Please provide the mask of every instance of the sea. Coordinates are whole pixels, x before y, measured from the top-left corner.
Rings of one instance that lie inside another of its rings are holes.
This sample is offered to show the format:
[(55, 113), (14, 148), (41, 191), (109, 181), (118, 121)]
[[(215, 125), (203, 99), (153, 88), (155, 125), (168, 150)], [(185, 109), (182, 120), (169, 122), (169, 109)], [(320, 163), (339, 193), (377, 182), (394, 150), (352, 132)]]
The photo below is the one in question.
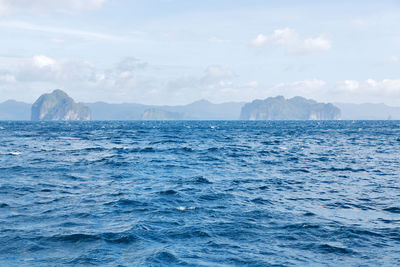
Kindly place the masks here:
[(400, 121), (101, 121), (79, 122), (30, 122), (2, 121), (0, 125), (0, 266), (297, 266), (400, 266)]

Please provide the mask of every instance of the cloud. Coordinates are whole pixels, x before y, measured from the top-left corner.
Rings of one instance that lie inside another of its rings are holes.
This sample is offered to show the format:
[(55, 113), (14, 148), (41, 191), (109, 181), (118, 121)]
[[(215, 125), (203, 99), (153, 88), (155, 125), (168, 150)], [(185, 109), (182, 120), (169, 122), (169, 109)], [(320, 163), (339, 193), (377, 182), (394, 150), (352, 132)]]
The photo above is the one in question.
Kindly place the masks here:
[(382, 103), (382, 102), (393, 105), (400, 105), (400, 80), (388, 79), (378, 80), (372, 79), (368, 79), (364, 81), (348, 80), (339, 81), (333, 84), (329, 84), (324, 81), (315, 79), (316, 80), (309, 80), (278, 84), (268, 89), (268, 93), (272, 95), (283, 95), (287, 97), (292, 97), (298, 95), (326, 102), (336, 102), (359, 103), (371, 102), (372, 103)]
[(206, 67), (205, 74), (202, 80), (211, 81), (219, 81), (221, 80), (233, 78), (235, 76), (233, 72), (230, 70), (219, 67), (220, 66), (212, 66)]
[[(362, 98), (368, 98), (370, 102), (372, 100), (380, 100), (382, 103), (384, 98), (396, 98), (400, 97), (400, 80), (392, 79), (384, 79), (380, 81), (373, 79), (368, 79), (362, 82), (354, 81), (348, 81), (338, 82), (336, 86), (336, 92), (343, 94), (349, 95), (353, 98), (359, 97)], [(371, 102), (377, 102), (373, 101)]]
[(213, 36), (215, 37), (210, 37), (208, 40), (208, 42), (212, 43), (225, 44), (231, 43), (232, 41), (227, 39), (223, 39)]
[(22, 11), (50, 12), (71, 12), (89, 10), (98, 9), (104, 4), (105, 0), (48, 0), (0, 0), (0, 15), (8, 15)]
[(289, 28), (285, 28), (281, 29), (276, 29), (273, 33), (269, 35), (260, 34), (250, 43), (255, 47), (262, 47), (270, 45), (282, 46), (287, 47), (290, 53), (310, 53), (320, 51), (326, 51), (330, 50), (332, 46), (331, 41), (322, 36), (311, 38), (302, 39), (298, 33), (294, 30)]
[(34, 56), (32, 59), (32, 61), (33, 65), (39, 68), (42, 68), (53, 65), (55, 64), (55, 60), (54, 60), (51, 58), (41, 55), (39, 56)]
[(74, 29), (67, 28), (63, 28), (47, 26), (42, 26), (24, 22), (20, 21), (12, 21), (8, 22), (4, 21), (0, 22), (0, 26), (9, 28), (16, 29), (31, 31), (35, 31), (56, 34), (73, 36), (88, 39), (100, 39), (114, 41), (123, 40), (123, 38), (119, 36), (108, 34), (93, 32)]
[(320, 36), (321, 37), (304, 39), (303, 46), (299, 48), (299, 51), (309, 52), (318, 51), (327, 51), (331, 49), (331, 41), (325, 38)]
[(213, 65), (214, 66), (209, 66), (204, 70), (204, 74), (200, 77), (193, 76), (189, 76), (185, 75), (176, 79), (169, 81), (167, 87), (172, 90), (176, 90), (177, 89), (181, 90), (197, 88), (197, 89), (202, 88), (202, 89), (207, 88), (211, 88), (219, 84), (225, 84), (230, 83), (228, 82), (236, 76), (231, 70), (225, 69), (219, 66)]
[(331, 83), (318, 79), (312, 79), (308, 80), (304, 80), (270, 85), (260, 84), (256, 88), (251, 88), (248, 83), (244, 88), (245, 93), (238, 93), (242, 100), (250, 101), (255, 98), (262, 99), (271, 96), (281, 95), (288, 97), (301, 96), (319, 101), (326, 102), (364, 103), (384, 103), (396, 106), (400, 106), (400, 80), (390, 79), (377, 80), (373, 79), (368, 79), (364, 81), (352, 80), (344, 80)]
[(32, 102), (41, 94), (56, 88), (64, 89), (79, 101), (92, 102), (96, 101), (119, 102), (131, 102), (151, 104), (185, 104), (201, 99), (207, 99), (213, 102), (218, 103), (229, 101), (251, 101), (255, 99), (263, 99), (267, 97), (281, 95), (288, 97), (301, 96), (323, 102), (374, 103), (384, 103), (392, 105), (400, 105), (400, 80), (392, 79), (367, 79), (363, 81), (351, 79), (328, 83), (320, 79), (311, 79), (274, 84), (266, 84), (256, 80), (244, 81), (232, 70), (218, 65), (211, 65), (200, 71), (194, 73), (181, 75), (182, 69), (154, 66), (134, 57), (123, 58), (108, 68), (103, 69), (88, 61), (80, 61), (50, 57), (46, 55), (37, 55), (30, 58), (19, 59), (9, 67), (5, 66), (0, 69), (0, 93), (5, 101), (9, 98), (25, 101)]
[(43, 55), (38, 55), (22, 62), (18, 67), (14, 74), (13, 74), (18, 82), (24, 82), (28, 83), (33, 82), (54, 82), (59, 83), (73, 81), (83, 81), (89, 78), (95, 70), (92, 63), (86, 61), (82, 62), (65, 59), (61, 59), (57, 60)]
[(144, 62), (134, 57), (125, 57), (127, 58), (123, 58), (117, 65), (117, 69), (121, 71), (130, 71), (147, 68), (148, 64), (147, 62)]
[(252, 45), (257, 47), (264, 46), (270, 44), (285, 45), (289, 45), (294, 43), (298, 41), (299, 37), (297, 33), (292, 29), (288, 28), (282, 28), (284, 29), (280, 29), (274, 30), (273, 34), (269, 35), (260, 34), (252, 41)]
[(127, 57), (120, 60), (114, 67), (103, 70), (99, 69), (92, 63), (88, 61), (77, 61), (66, 59), (57, 59), (42, 55), (37, 55), (30, 58), (26, 59), (19, 63), (15, 70), (8, 70), (1, 76), (4, 81), (8, 77), (14, 77), (16, 82), (30, 83), (37, 82), (49, 82), (59, 84), (74, 84), (81, 83), (87, 86), (100, 86), (104, 87), (117, 86), (125, 86), (126, 82), (135, 78), (136, 74), (147, 67), (147, 63), (132, 57)]

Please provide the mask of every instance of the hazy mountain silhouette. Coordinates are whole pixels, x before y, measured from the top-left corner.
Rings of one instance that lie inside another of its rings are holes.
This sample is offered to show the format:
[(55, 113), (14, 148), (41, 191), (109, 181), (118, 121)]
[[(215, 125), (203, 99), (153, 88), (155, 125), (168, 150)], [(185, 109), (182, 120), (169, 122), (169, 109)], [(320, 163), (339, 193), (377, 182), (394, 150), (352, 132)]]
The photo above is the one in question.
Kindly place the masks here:
[(345, 120), (385, 120), (389, 119), (396, 120), (400, 120), (400, 107), (396, 107), (388, 106), (384, 104), (373, 104), (369, 103), (361, 104), (336, 103), (335, 103), (335, 105), (341, 109), (342, 113), (342, 119)]
[[(104, 102), (84, 103), (84, 105), (90, 108), (92, 112), (92, 120), (142, 120), (151, 114), (151, 119), (163, 119), (163, 116), (170, 118), (171, 113), (180, 114), (178, 119), (195, 120), (235, 120), (240, 118), (242, 107), (247, 103), (243, 102), (231, 102), (219, 104), (214, 104), (206, 100), (200, 100), (187, 105), (171, 106), (166, 106), (146, 105), (133, 103), (113, 104)], [(357, 104), (335, 103), (333, 104), (341, 110), (341, 118), (344, 120), (375, 120), (400, 119), (400, 107), (393, 107), (382, 104)], [(8, 100), (0, 104), (0, 120), (30, 120), (31, 116), (31, 104), (12, 100)], [(148, 113), (152, 109), (155, 109), (159, 112)]]
[(252, 102), (245, 105), (242, 109), (240, 119), (247, 120), (337, 120), (341, 118), (340, 109), (329, 103), (328, 104), (316, 102), (316, 101), (297, 96), (286, 100), (283, 96), (278, 96), (276, 97), (270, 97), (263, 100), (255, 100)]
[(30, 120), (31, 108), (32, 105), (27, 103), (17, 101), (13, 100), (8, 100), (0, 104), (0, 120)]

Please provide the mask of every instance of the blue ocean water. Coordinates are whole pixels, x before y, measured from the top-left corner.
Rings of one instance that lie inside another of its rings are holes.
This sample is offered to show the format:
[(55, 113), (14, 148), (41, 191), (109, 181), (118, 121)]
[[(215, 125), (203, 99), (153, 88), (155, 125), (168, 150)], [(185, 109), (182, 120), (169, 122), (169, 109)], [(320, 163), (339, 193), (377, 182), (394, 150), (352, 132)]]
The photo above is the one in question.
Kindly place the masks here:
[(149, 266), (336, 266), (400, 266), (400, 121), (342, 121), (298, 122), (199, 121), (139, 122), (0, 122), (0, 266), (57, 266), (64, 265)]

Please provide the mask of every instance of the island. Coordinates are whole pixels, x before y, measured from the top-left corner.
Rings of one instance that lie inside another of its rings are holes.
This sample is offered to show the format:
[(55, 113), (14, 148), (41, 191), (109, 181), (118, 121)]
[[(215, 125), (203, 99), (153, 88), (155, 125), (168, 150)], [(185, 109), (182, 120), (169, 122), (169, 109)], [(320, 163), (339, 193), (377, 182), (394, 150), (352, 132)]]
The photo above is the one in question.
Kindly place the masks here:
[(264, 100), (255, 100), (252, 102), (244, 105), (241, 111), (240, 118), (242, 120), (337, 120), (341, 118), (341, 110), (332, 104), (319, 103), (313, 100), (297, 96), (286, 100), (283, 96), (278, 96), (276, 97), (271, 97)]
[(41, 95), (31, 107), (31, 121), (56, 121), (60, 120), (67, 121), (75, 120), (82, 121), (91, 120), (92, 117), (90, 108), (80, 103), (77, 103), (62, 90), (56, 89), (52, 93), (46, 94)]

